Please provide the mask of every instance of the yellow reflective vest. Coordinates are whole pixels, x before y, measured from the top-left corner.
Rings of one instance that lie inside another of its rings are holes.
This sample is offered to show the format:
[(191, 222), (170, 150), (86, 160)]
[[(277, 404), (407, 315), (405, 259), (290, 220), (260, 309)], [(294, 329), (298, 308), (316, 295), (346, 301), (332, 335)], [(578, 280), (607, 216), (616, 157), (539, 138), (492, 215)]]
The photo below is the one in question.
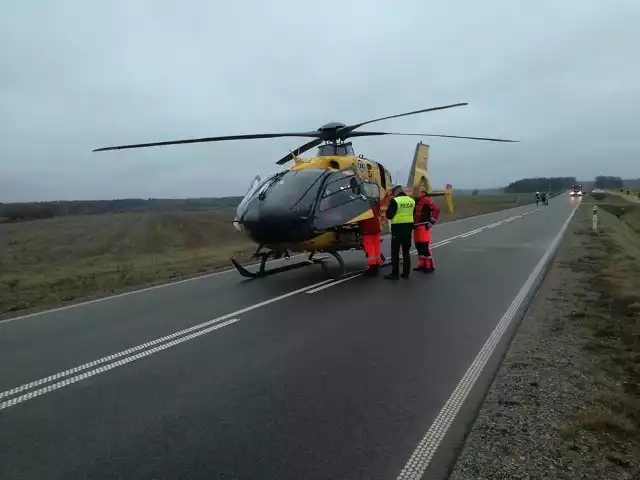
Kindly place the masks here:
[(414, 219), (414, 214), (415, 200), (409, 196), (403, 195), (395, 198), (395, 201), (398, 207), (396, 213), (391, 221), (392, 224), (405, 223), (413, 223)]

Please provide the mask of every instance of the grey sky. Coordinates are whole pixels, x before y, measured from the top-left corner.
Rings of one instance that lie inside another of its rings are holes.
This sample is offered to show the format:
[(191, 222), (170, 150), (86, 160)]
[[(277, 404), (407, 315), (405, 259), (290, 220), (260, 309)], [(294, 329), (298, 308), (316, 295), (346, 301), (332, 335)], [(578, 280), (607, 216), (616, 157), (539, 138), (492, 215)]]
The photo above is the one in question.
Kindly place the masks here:
[[(470, 106), (378, 123), (375, 128), (398, 131), (520, 138), (521, 144), (506, 144), (430, 138), (430, 174), (437, 189), (449, 182), (460, 188), (500, 186), (524, 176), (564, 175), (588, 179), (602, 173), (637, 178), (639, 145), (637, 107), (640, 103), (640, 64), (638, 59), (640, 4), (637, 0), (595, 1), (476, 1), (376, 0), (304, 2), (298, 0), (168, 1), (149, 0), (71, 1), (40, 2), (25, 0), (3, 2), (0, 12), (0, 201), (94, 198), (216, 196), (243, 194), (255, 173), (264, 174), (279, 168), (273, 162), (308, 139), (257, 140), (92, 153), (94, 147), (201, 136), (314, 129), (329, 121), (353, 122), (446, 103), (469, 102)], [(382, 162), (404, 182), (417, 138), (381, 137), (355, 140), (356, 150)]]

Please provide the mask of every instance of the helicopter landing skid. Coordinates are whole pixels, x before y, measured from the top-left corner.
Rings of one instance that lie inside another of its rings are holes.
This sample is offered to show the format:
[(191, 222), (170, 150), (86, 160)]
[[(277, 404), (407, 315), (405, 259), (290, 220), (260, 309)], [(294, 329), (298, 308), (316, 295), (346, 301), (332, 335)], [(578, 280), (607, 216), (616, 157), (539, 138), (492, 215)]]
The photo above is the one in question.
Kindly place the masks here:
[[(232, 257), (231, 261), (238, 273), (244, 277), (253, 279), (266, 277), (275, 274), (317, 264), (321, 265), (326, 275), (333, 280), (337, 280), (359, 274), (365, 271), (366, 269), (359, 270), (354, 272), (347, 272), (345, 264), (343, 259), (339, 252), (329, 251), (322, 257), (314, 258), (315, 252), (311, 253), (307, 260), (283, 266), (268, 270), (266, 268), (266, 263), (271, 255), (271, 253), (265, 254), (261, 254), (261, 261), (258, 271), (253, 272), (248, 270), (234, 259)], [(326, 261), (332, 257), (338, 262), (338, 271), (336, 272), (329, 268)], [(387, 266), (391, 263), (382, 254), (382, 262), (381, 267)]]
[(231, 259), (232, 264), (243, 277), (250, 278), (261, 278), (286, 271), (292, 270), (316, 264), (315, 260), (308, 260), (286, 265), (268, 270), (265, 267), (268, 256), (264, 256), (260, 264), (258, 271), (252, 272), (248, 270), (234, 259)]

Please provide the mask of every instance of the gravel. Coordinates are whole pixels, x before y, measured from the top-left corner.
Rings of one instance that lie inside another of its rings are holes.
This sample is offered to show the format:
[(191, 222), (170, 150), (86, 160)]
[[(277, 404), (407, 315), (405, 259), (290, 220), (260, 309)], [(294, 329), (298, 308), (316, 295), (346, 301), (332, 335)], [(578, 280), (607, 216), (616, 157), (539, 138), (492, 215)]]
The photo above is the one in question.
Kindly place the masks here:
[(597, 303), (598, 294), (590, 287), (590, 279), (597, 274), (597, 266), (585, 264), (585, 242), (591, 242), (586, 225), (587, 217), (576, 215), (572, 227), (563, 240), (553, 265), (547, 274), (511, 344), (451, 475), (449, 480), (486, 479), (640, 479), (640, 444), (637, 425), (621, 412), (610, 407), (628, 397), (622, 386), (622, 381), (603, 366), (589, 319), (595, 313), (585, 305)]

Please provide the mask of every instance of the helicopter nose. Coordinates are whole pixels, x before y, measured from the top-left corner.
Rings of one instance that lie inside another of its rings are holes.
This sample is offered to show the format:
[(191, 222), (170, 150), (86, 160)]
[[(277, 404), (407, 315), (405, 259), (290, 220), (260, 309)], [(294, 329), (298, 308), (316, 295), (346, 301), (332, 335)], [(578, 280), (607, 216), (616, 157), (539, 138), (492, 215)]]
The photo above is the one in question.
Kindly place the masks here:
[(245, 232), (257, 242), (263, 244), (286, 243), (291, 243), (300, 242), (308, 240), (314, 236), (310, 221), (306, 218), (287, 216), (272, 216), (266, 217), (262, 216), (258, 221), (245, 220), (241, 223)]

